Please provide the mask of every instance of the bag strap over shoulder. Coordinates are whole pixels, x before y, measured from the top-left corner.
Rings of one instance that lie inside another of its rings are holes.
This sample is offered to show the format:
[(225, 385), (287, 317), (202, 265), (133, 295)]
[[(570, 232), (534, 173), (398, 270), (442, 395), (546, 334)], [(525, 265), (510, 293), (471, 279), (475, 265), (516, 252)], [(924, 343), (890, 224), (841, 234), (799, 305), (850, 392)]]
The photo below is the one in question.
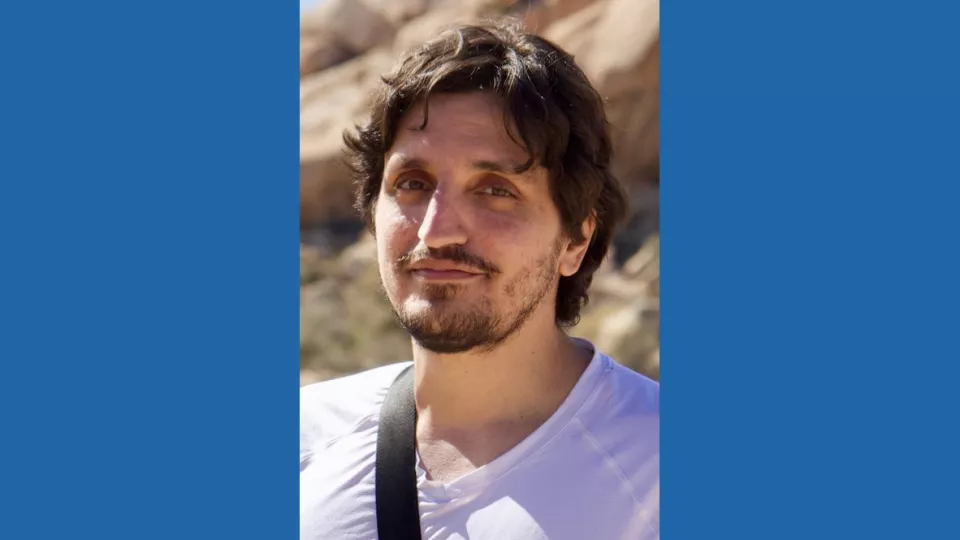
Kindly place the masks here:
[(416, 469), (416, 426), (417, 416), (414, 398), (414, 371), (412, 365), (403, 370), (394, 381), (389, 389), (381, 409), (376, 454), (375, 488), (377, 523), (379, 540), (419, 540), (421, 536)]

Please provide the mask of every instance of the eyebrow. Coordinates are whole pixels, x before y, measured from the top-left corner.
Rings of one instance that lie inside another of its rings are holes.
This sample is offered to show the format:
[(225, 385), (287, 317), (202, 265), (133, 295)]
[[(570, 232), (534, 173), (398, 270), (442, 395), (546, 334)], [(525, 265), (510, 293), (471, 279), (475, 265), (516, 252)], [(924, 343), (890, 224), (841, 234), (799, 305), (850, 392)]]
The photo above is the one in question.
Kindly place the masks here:
[(505, 164), (492, 161), (481, 160), (473, 163), (472, 166), (474, 169), (509, 175), (522, 175), (522, 166), (510, 165)]
[[(514, 176), (523, 176), (522, 165), (514, 165), (488, 160), (478, 160), (471, 163), (471, 168), (482, 171)], [(389, 168), (399, 170), (422, 169), (429, 169), (427, 162), (419, 158), (413, 157), (402, 157), (397, 160), (391, 160), (388, 164)]]

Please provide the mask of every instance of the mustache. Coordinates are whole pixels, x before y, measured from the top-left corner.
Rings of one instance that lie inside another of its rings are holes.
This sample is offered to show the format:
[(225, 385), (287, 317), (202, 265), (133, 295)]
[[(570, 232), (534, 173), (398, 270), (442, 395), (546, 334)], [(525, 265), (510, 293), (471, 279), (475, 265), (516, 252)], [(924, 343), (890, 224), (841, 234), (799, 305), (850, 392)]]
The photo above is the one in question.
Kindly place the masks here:
[(438, 249), (430, 248), (410, 251), (399, 258), (396, 262), (396, 268), (403, 270), (414, 264), (427, 260), (444, 260), (456, 263), (487, 274), (497, 274), (501, 272), (497, 266), (476, 255), (470, 253), (460, 246), (454, 246)]

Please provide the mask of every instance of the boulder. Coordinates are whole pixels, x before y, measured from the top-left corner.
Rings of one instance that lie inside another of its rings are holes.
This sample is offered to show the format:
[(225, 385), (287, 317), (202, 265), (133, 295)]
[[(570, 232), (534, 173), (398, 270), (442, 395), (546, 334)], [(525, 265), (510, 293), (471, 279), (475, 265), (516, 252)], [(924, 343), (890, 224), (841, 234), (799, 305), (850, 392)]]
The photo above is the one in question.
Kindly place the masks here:
[(370, 6), (380, 11), (389, 23), (396, 27), (422, 14), (435, 3), (435, 0), (369, 0)]
[(323, 35), (301, 36), (300, 45), (300, 76), (303, 77), (341, 63), (356, 55), (340, 44), (329, 34)]
[(353, 207), (353, 186), (343, 160), (343, 132), (365, 118), (370, 104), (370, 92), (380, 75), (390, 69), (393, 61), (393, 55), (383, 49), (377, 49), (340, 65), (309, 76), (301, 80), (300, 95), (300, 197), (301, 225), (357, 217)]
[(598, 348), (625, 365), (656, 380), (659, 378), (659, 310), (650, 308), (641, 297), (605, 318), (594, 341)]
[(560, 20), (554, 22), (542, 33), (545, 38), (555, 43), (572, 55), (583, 70), (583, 62), (588, 56), (592, 48), (595, 37), (593, 30), (607, 9), (607, 1), (598, 1)]
[(441, 9), (430, 11), (410, 21), (397, 31), (393, 47), (398, 54), (419, 46), (429, 39), (435, 36), (448, 28), (461, 23), (473, 22), (475, 17), (472, 11), (461, 6), (447, 6)]
[(659, 3), (655, 0), (602, 0), (579, 10), (573, 14), (550, 25), (543, 34), (571, 53), (605, 100), (607, 114), (612, 126), (614, 142), (614, 172), (630, 189), (642, 184), (657, 183), (659, 179)]
[(301, 39), (325, 36), (354, 55), (361, 54), (379, 45), (390, 43), (394, 37), (395, 29), (382, 11), (372, 6), (365, 0), (326, 0), (319, 7), (301, 15), (300, 22)]
[(585, 57), (580, 60), (584, 63), (584, 68), (590, 78), (604, 93), (617, 94), (636, 86), (643, 65), (647, 59), (654, 44), (659, 38), (659, 0), (606, 0), (603, 11), (593, 27), (594, 40), (592, 46)]
[(582, 59), (585, 71), (607, 101), (607, 112), (613, 126), (615, 163), (614, 170), (629, 188), (638, 184), (659, 182), (659, 0), (609, 0), (606, 10), (597, 22), (593, 31), (594, 37), (590, 50)]
[(525, 1), (507, 0), (500, 0), (500, 3), (508, 7), (507, 11), (521, 19), (526, 29), (531, 32), (541, 34), (547, 31), (553, 23), (566, 18), (584, 9), (595, 5), (604, 3), (604, 0), (529, 0)]

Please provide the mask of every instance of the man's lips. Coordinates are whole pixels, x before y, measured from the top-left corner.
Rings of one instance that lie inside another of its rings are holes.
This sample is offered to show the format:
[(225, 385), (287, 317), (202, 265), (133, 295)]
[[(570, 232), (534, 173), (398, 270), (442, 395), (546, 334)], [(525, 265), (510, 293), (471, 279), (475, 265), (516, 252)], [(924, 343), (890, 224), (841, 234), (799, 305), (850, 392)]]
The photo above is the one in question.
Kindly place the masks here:
[(424, 268), (411, 270), (412, 274), (423, 279), (432, 280), (455, 281), (464, 280), (483, 276), (483, 274), (458, 270), (442, 270)]
[(484, 272), (452, 262), (446, 261), (426, 261), (414, 265), (410, 268), (410, 272), (416, 276), (426, 279), (437, 280), (460, 280), (483, 276)]

